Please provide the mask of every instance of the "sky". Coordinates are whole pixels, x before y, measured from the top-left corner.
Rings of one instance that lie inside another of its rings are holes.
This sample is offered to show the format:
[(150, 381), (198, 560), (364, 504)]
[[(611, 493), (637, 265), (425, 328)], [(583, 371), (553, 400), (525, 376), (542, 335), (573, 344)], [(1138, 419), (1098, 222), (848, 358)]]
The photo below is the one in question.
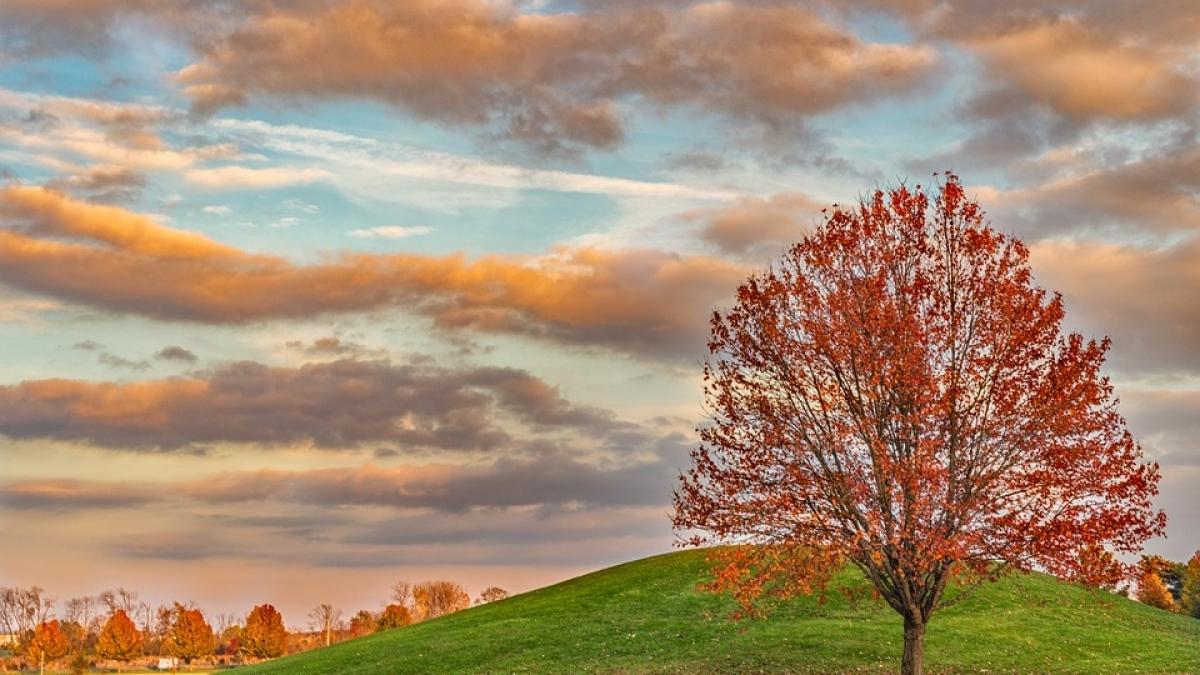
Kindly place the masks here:
[(450, 578), (476, 594), (490, 584), (523, 591), (611, 564), (671, 549), (670, 494), (703, 419), (701, 371), (710, 312), (731, 303), (737, 284), (819, 223), (821, 209), (885, 186), (929, 184), (935, 172), (954, 169), (997, 227), (1028, 242), (1037, 282), (1064, 295), (1070, 329), (1113, 339), (1108, 368), (1132, 431), (1163, 473), (1158, 504), (1168, 511), (1168, 532), (1147, 549), (1180, 560), (1200, 546), (1200, 148), (1197, 132), (1200, 6), (1185, 0), (1054, 2), (863, 0), (858, 2), (406, 0), (0, 0), (0, 542), (0, 585), (40, 585), (60, 600), (124, 585), (151, 602), (192, 601), (208, 612), (241, 612), (269, 600), (297, 627), (316, 603), (378, 610), (393, 581)]

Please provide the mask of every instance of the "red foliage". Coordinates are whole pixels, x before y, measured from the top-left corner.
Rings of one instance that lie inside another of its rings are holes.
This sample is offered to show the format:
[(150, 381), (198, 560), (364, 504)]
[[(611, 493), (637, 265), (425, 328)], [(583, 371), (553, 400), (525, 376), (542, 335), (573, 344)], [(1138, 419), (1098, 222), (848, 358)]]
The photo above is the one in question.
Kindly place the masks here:
[(1071, 580), (1084, 585), (1109, 590), (1115, 590), (1120, 583), (1130, 578), (1128, 566), (1119, 562), (1111, 552), (1098, 545), (1086, 546), (1080, 550), (1079, 568), (1070, 576)]
[[(721, 549), (713, 588), (730, 591), (748, 608), (764, 596), (782, 596), (823, 588), (832, 567), (845, 558), (860, 568), (890, 606), (906, 618), (906, 646), (918, 650), (927, 618), (981, 581), (1009, 568), (1039, 568), (1069, 579), (1084, 574), (1082, 553), (1097, 545), (1128, 553), (1164, 529), (1165, 515), (1152, 509), (1159, 468), (1147, 464), (1117, 411), (1111, 383), (1100, 372), (1109, 343), (1062, 332), (1063, 301), (1034, 285), (1025, 245), (986, 226), (979, 205), (967, 198), (956, 176), (948, 175), (933, 200), (919, 188), (878, 191), (852, 209), (837, 208), (813, 234), (793, 247), (773, 269), (750, 277), (738, 290), (735, 307), (713, 317), (705, 391), (712, 418), (676, 495), (675, 525), (689, 544), (756, 543), (767, 546)], [(945, 589), (955, 570), (965, 583), (949, 594)]]

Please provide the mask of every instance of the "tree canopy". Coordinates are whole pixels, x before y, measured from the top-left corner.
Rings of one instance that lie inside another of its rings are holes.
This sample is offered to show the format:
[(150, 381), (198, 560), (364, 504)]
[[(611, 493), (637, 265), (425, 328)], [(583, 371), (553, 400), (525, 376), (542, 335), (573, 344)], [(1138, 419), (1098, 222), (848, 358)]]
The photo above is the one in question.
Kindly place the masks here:
[(711, 416), (676, 495), (675, 526), (687, 544), (747, 543), (721, 552), (713, 587), (730, 591), (749, 609), (760, 599), (822, 589), (835, 565), (846, 559), (858, 566), (905, 623), (904, 673), (921, 672), (924, 628), (934, 611), (958, 600), (976, 583), (1012, 568), (1044, 570), (1067, 579), (1086, 574), (1100, 547), (1130, 554), (1165, 527), (1165, 516), (1151, 505), (1159, 477), (1157, 465), (1147, 464), (1116, 408), (1113, 387), (1101, 371), (1110, 343), (1063, 332), (1064, 301), (1035, 285), (1025, 245), (985, 224), (983, 211), (951, 173), (932, 195), (919, 187), (876, 191), (851, 208), (838, 208), (768, 270), (753, 275), (738, 289), (733, 309), (713, 315), (704, 394)]

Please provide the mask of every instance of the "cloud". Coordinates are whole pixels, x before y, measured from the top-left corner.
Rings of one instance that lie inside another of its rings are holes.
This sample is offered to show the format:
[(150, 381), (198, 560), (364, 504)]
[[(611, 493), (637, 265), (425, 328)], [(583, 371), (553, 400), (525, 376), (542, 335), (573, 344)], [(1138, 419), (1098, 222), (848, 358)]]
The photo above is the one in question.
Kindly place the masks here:
[(1200, 468), (1200, 390), (1151, 390), (1124, 388), (1119, 390), (1122, 413), (1127, 417), (1131, 431), (1137, 439), (1147, 446), (1151, 457), (1164, 465)]
[(379, 226), (370, 228), (356, 229), (349, 232), (349, 236), (360, 238), (379, 238), (400, 239), (430, 234), (434, 230), (426, 226), (414, 226), (410, 227), (400, 226)]
[(965, 44), (981, 56), (991, 77), (1018, 91), (1024, 99), (1042, 103), (1066, 118), (1079, 121), (1106, 119), (1122, 121), (1163, 119), (1183, 115), (1195, 108), (1197, 82), (1184, 68), (1184, 60), (1175, 61), (1160, 49), (1135, 42), (1121, 32), (1103, 31), (1079, 19), (1058, 17), (1048, 20), (1031, 22), (967, 38)]
[(309, 356), (320, 357), (333, 357), (380, 358), (386, 356), (386, 350), (370, 348), (364, 345), (332, 336), (317, 339), (308, 344), (302, 341), (287, 341), (286, 346)]
[(196, 354), (185, 348), (178, 346), (166, 346), (154, 355), (158, 360), (185, 362), (183, 363), (194, 364), (199, 360)]
[(202, 208), (202, 212), (208, 214), (222, 216), (230, 214), (232, 210), (228, 205), (207, 205)]
[(746, 197), (729, 206), (688, 211), (681, 216), (686, 220), (701, 223), (700, 237), (711, 243), (724, 253), (736, 255), (758, 254), (775, 254), (804, 236), (826, 206), (804, 195), (797, 193), (781, 193), (768, 198)]
[(132, 360), (107, 352), (103, 352), (98, 355), (97, 360), (100, 364), (114, 368), (135, 371), (145, 371), (150, 369), (151, 365), (146, 360)]
[(46, 313), (61, 309), (61, 305), (52, 301), (10, 297), (0, 291), (0, 323), (35, 325), (41, 322), (41, 316)]
[(12, 481), (0, 483), (0, 506), (14, 510), (35, 510), (68, 511), (88, 509), (129, 508), (144, 506), (160, 498), (157, 494), (143, 486), (126, 483), (104, 482), (94, 482), (64, 479)]
[(527, 460), (505, 459), (485, 467), (460, 467), (442, 466), (383, 468), (370, 465), (354, 468), (324, 469), (298, 472), (267, 470), (216, 475), (180, 490), (194, 499), (221, 504), (268, 501), (326, 508), (353, 506), (381, 506), (404, 509), (417, 508), (456, 512), (477, 508), (509, 508), (546, 505), (629, 506), (665, 505), (670, 499), (671, 480), (677, 467), (658, 461), (606, 469), (572, 458), (557, 456)]
[(923, 173), (950, 168), (1010, 169), (1014, 160), (1033, 155), (1051, 145), (1074, 142), (1087, 133), (1113, 136), (1166, 123), (1190, 128), (1196, 115), (1200, 79), (1193, 63), (1200, 15), (1194, 5), (1176, 0), (1148, 0), (1142, 3), (1018, 0), (996, 3), (985, 0), (892, 2), (885, 0), (867, 4), (902, 16), (920, 40), (940, 43), (976, 56), (979, 72), (968, 71), (975, 88), (947, 113), (955, 122), (980, 123), (974, 135), (957, 144), (953, 151), (910, 163)]
[(166, 227), (146, 217), (117, 208), (86, 204), (42, 188), (11, 186), (0, 190), (0, 219), (13, 229), (0, 229), (0, 281), (22, 289), (104, 309), (166, 319), (229, 323), (399, 307), (430, 317), (439, 329), (527, 335), (568, 345), (605, 348), (653, 358), (697, 358), (702, 352), (709, 312), (745, 275), (742, 266), (707, 257), (686, 257), (650, 250), (563, 249), (542, 257), (488, 255), (470, 262), (462, 256), (432, 257), (407, 254), (339, 254), (310, 265), (298, 265), (277, 256), (253, 255), (198, 234)]
[(1018, 228), (1025, 235), (1038, 238), (1077, 233), (1107, 234), (1140, 231), (1153, 234), (1190, 233), (1200, 230), (1200, 145), (1190, 141), (1176, 141), (1132, 159), (1110, 164), (1104, 164), (1042, 182), (1031, 187), (999, 191), (985, 196), (1001, 226)]
[[(587, 193), (623, 197), (663, 199), (668, 198), (711, 200), (730, 198), (733, 192), (680, 183), (669, 183), (529, 167), (488, 161), (473, 157), (415, 148), (407, 145), (325, 129), (286, 124), (272, 124), (257, 120), (215, 118), (207, 123), (216, 131), (240, 144), (303, 157), (331, 168), (329, 180), (342, 190), (374, 199), (418, 200), (428, 209), (447, 210), (446, 204), (422, 194), (431, 190), (429, 183), (445, 183), (457, 186), (466, 185), (505, 190), (531, 189)], [(399, 181), (419, 181), (411, 193), (394, 195)], [(456, 201), (464, 199), (463, 191), (456, 189), (453, 194)]]
[(178, 72), (178, 78), (199, 112), (242, 103), (254, 95), (318, 99), (345, 97), (372, 99), (395, 105), (420, 118), (455, 126), (480, 128), (548, 154), (617, 146), (626, 133), (619, 105), (638, 98), (656, 106), (703, 110), (773, 126), (794, 126), (795, 120), (850, 104), (909, 92), (930, 72), (935, 53), (924, 46), (865, 42), (802, 7), (717, 2), (651, 7), (610, 6), (574, 13), (524, 13), (507, 5), (479, 0), (418, 0), (402, 3), (360, 0), (353, 2), (299, 4), (246, 15), (226, 36), (204, 43), (200, 60)]
[(327, 178), (330, 174), (323, 170), (311, 168), (271, 167), (258, 169), (238, 166), (225, 166), (216, 168), (190, 169), (184, 172), (184, 178), (192, 183), (205, 188), (223, 190), (262, 189), (309, 183)]
[(386, 361), (342, 360), (281, 369), (251, 362), (229, 363), (208, 372), (182, 377), (121, 383), (60, 379), (30, 380), (0, 387), (0, 434), (16, 440), (51, 439), (82, 442), (108, 448), (192, 450), (214, 443), (256, 444), (265, 446), (308, 445), (330, 448), (353, 448), (368, 443), (388, 442), (410, 451), (433, 449), (482, 452), (512, 447), (514, 436), (504, 427), (519, 423), (535, 434), (564, 431), (582, 433), (591, 445), (595, 440), (649, 442), (638, 426), (619, 421), (609, 411), (570, 403), (553, 387), (526, 372), (508, 368), (439, 369), (430, 366), (394, 365)]
[[(111, 31), (115, 23), (125, 16), (138, 15), (155, 17), (166, 25), (172, 22), (195, 27), (206, 25), (199, 12), (227, 3), (226, 0), (183, 0), (166, 3), (149, 0), (5, 0), (0, 5), (0, 52), (21, 58), (71, 53), (95, 56), (106, 52), (112, 40)], [(214, 16), (205, 16), (211, 23)]]
[[(112, 188), (114, 182), (128, 188), (135, 174), (146, 171), (175, 171), (185, 169), (199, 161), (237, 156), (237, 149), (228, 145), (198, 145), (178, 150), (170, 148), (161, 135), (163, 130), (179, 125), (187, 118), (184, 111), (159, 106), (21, 92), (0, 88), (0, 140), (34, 154), (44, 162), (46, 153), (55, 154), (48, 160), (53, 167), (69, 174), (63, 180), (65, 188), (74, 185)], [(9, 111), (10, 122), (5, 123), (2, 111)]]
[[(508, 520), (501, 511), (538, 507), (539, 513), (522, 512), (519, 521), (545, 520), (560, 512), (631, 507), (665, 506), (670, 500), (672, 480), (686, 456), (686, 440), (680, 435), (661, 438), (648, 460), (607, 466), (557, 454), (530, 459), (504, 458), (482, 465), (435, 464), (384, 468), (372, 465), (291, 471), (270, 469), (224, 472), (189, 481), (137, 483), (115, 481), (45, 480), (0, 482), (0, 505), (27, 510), (72, 510), (134, 507), (170, 501), (186, 506), (189, 502), (225, 507), (244, 513), (246, 504), (255, 503), (254, 516), (220, 517), (239, 525), (289, 530), (313, 526), (313, 517), (295, 515), (294, 510), (332, 515), (323, 519), (323, 525), (351, 525), (355, 519), (335, 515), (352, 506), (361, 510), (370, 507), (402, 511), (420, 510), (458, 514), (490, 512), (496, 517), (472, 518), (473, 526)], [(461, 533), (415, 535), (415, 522), (404, 528), (404, 544), (459, 541)], [(286, 505), (293, 515), (277, 516), (274, 505)], [(378, 533), (368, 539), (373, 543), (385, 543)], [(383, 536), (392, 544), (397, 544), (394, 532)], [(369, 541), (360, 535), (354, 541)]]
[(539, 562), (556, 557), (553, 551), (541, 550), (533, 554), (520, 551), (532, 546), (563, 549), (567, 551), (601, 542), (648, 540), (658, 551), (670, 537), (670, 524), (661, 500), (651, 505), (659, 508), (636, 507), (595, 507), (583, 509), (544, 508), (533, 514), (519, 510), (481, 510), (462, 512), (436, 512), (388, 518), (345, 534), (339, 539), (347, 545), (360, 544), (387, 547), (392, 551), (435, 546), (445, 549), (484, 546), (498, 556), (529, 558)]
[(83, 195), (92, 201), (105, 202), (124, 202), (137, 200), (146, 184), (146, 180), (144, 176), (127, 167), (98, 165), (85, 168), (49, 182), (47, 187)]
[(1195, 299), (1200, 296), (1200, 239), (1194, 236), (1170, 246), (1157, 247), (1062, 240), (1043, 241), (1031, 246), (1031, 262), (1040, 284), (1064, 294), (1069, 318), (1082, 323), (1084, 329), (1098, 335), (1112, 335), (1114, 342), (1111, 357), (1113, 364), (1127, 372), (1158, 374), (1200, 373), (1200, 304)]

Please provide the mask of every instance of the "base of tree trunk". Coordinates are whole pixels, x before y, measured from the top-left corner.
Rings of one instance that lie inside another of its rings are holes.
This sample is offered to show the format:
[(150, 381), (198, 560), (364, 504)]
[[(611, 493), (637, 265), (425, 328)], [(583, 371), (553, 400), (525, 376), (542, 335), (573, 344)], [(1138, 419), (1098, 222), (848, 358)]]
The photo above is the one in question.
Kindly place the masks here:
[(925, 626), (910, 619), (906, 618), (904, 624), (904, 647), (901, 671), (902, 675), (921, 675), (923, 671), (924, 641)]

